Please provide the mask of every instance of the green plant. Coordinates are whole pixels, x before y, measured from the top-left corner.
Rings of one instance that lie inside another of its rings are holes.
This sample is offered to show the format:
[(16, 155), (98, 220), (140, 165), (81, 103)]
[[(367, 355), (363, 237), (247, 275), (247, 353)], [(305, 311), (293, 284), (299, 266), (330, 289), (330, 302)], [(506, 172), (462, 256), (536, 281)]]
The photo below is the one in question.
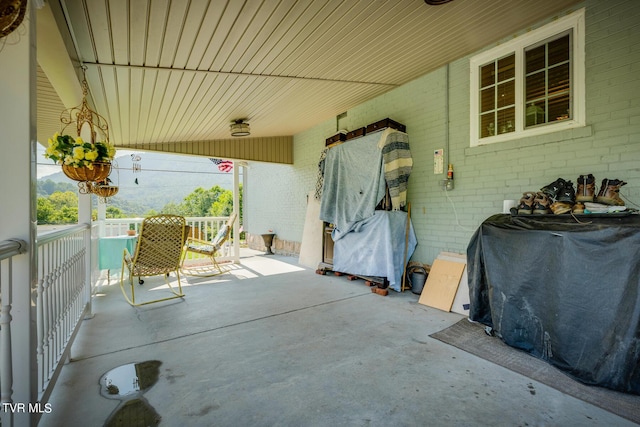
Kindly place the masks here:
[(116, 151), (115, 147), (107, 141), (93, 143), (84, 141), (79, 137), (74, 139), (71, 135), (59, 135), (57, 132), (53, 137), (48, 140), (48, 146), (44, 156), (51, 159), (56, 163), (63, 165), (68, 165), (76, 167), (87, 167), (91, 170), (94, 162), (106, 162), (110, 161), (114, 158)]

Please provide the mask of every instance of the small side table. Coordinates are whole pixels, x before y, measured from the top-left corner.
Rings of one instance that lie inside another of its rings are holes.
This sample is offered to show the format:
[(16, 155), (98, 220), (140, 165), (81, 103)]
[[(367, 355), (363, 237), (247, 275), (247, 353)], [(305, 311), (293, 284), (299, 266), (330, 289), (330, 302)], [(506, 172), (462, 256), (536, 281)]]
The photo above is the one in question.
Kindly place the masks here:
[(271, 247), (273, 243), (273, 238), (275, 235), (275, 233), (266, 233), (268, 234), (263, 234), (261, 235), (262, 237), (267, 251), (266, 251), (265, 255), (272, 255), (275, 253), (271, 251)]
[(131, 236), (125, 235), (123, 236), (116, 236), (99, 238), (99, 269), (103, 270), (107, 269), (107, 278), (110, 282), (110, 270), (116, 270), (120, 269), (122, 265), (123, 253), (125, 247), (133, 257), (137, 242), (137, 236)]

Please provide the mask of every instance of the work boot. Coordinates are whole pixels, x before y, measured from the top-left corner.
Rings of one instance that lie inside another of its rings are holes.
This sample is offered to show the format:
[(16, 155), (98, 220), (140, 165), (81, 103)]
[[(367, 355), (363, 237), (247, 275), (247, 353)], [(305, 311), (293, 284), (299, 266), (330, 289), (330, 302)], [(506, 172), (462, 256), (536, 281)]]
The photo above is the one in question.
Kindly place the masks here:
[(541, 188), (540, 190), (549, 197), (552, 201), (556, 201), (558, 194), (561, 190), (566, 184), (565, 180), (559, 177), (557, 180)]
[(556, 201), (562, 202), (566, 202), (572, 204), (576, 202), (576, 197), (575, 190), (571, 181), (566, 181), (563, 186), (557, 194)]
[(518, 214), (531, 214), (533, 210), (533, 206), (536, 193), (532, 192), (525, 192), (520, 200), (517, 210)]
[(563, 214), (571, 212), (572, 208), (572, 204), (567, 202), (563, 202), (557, 201), (553, 203), (552, 203), (550, 207), (551, 211), (555, 214)]
[(619, 193), (620, 187), (627, 184), (627, 183), (621, 180), (615, 179), (611, 180), (607, 178), (603, 179), (601, 187), (597, 197), (597, 202), (608, 205), (619, 206), (624, 206), (625, 202), (621, 199)]
[(533, 214), (547, 214), (551, 213), (550, 208), (550, 202), (548, 196), (542, 192), (537, 192), (534, 199), (533, 210)]
[(577, 202), (573, 205), (572, 209), (572, 213), (577, 214), (584, 214), (585, 207), (584, 203), (580, 202)]
[(577, 184), (576, 201), (581, 202), (593, 202), (595, 195), (595, 177), (591, 174), (586, 175), (581, 175), (577, 180)]

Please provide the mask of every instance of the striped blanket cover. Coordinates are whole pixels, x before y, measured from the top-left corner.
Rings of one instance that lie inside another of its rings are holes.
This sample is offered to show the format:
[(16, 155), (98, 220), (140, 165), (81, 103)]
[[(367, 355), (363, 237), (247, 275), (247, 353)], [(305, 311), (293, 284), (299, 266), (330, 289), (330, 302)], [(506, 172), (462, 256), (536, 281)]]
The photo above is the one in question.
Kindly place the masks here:
[(379, 145), (382, 151), (385, 179), (390, 193), (393, 210), (401, 210), (406, 204), (406, 196), (408, 180), (412, 169), (413, 161), (411, 155), (408, 136), (406, 133), (400, 132), (389, 128), (382, 133)]

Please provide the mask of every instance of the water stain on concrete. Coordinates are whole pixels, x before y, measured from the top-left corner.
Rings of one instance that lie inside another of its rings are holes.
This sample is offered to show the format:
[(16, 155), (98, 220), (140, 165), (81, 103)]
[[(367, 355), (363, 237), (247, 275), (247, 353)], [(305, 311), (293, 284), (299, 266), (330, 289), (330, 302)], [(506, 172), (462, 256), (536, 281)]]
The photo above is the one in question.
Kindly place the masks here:
[(153, 360), (137, 363), (133, 363), (117, 367), (104, 374), (100, 379), (100, 393), (105, 398), (121, 400), (121, 403), (106, 421), (105, 427), (138, 427), (156, 426), (160, 423), (161, 417), (142, 395), (146, 391), (158, 381), (159, 373), (159, 368), (162, 362)]

